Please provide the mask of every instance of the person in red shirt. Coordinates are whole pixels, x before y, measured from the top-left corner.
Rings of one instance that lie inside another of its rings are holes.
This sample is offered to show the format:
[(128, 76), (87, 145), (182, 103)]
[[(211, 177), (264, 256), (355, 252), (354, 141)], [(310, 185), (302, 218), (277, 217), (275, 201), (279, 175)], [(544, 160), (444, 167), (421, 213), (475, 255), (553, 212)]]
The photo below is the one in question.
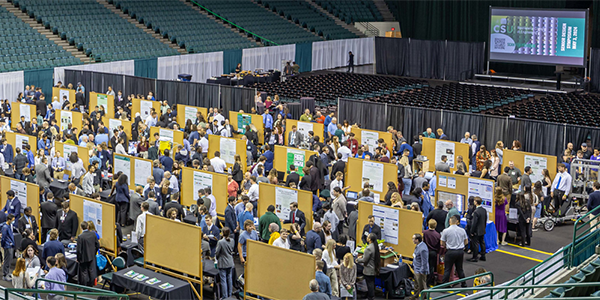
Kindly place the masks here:
[(320, 111), (317, 111), (313, 120), (314, 121), (315, 121), (320, 124), (324, 124), (325, 118)]
[(353, 157), (356, 156), (357, 152), (359, 147), (358, 142), (355, 138), (355, 134), (351, 132), (347, 140), (348, 146), (350, 148)]

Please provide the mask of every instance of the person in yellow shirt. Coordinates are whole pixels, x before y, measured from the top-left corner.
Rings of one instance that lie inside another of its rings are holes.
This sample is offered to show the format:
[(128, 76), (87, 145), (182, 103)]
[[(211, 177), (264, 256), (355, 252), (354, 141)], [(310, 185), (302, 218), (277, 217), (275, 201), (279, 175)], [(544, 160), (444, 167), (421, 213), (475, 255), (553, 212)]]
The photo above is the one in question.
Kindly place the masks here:
[(280, 237), (279, 229), (279, 225), (278, 225), (275, 223), (271, 223), (269, 226), (269, 230), (271, 233), (268, 243), (269, 245), (273, 245), (274, 241)]
[(309, 109), (306, 109), (304, 114), (302, 115), (301, 116), (299, 120), (305, 122), (311, 122), (313, 117), (312, 116)]

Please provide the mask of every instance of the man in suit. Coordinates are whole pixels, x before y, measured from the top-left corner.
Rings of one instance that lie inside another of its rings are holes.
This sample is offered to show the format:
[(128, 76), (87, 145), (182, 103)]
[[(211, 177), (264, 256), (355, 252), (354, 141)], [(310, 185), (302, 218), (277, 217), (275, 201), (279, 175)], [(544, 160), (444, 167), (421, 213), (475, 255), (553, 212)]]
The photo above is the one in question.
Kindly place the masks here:
[(51, 191), (46, 194), (47, 201), (41, 203), (40, 207), (41, 217), (41, 227), (42, 233), (41, 231), (42, 241), (40, 242), (45, 242), (47, 234), (50, 230), (56, 226), (57, 222), (57, 216), (58, 206), (55, 202), (54, 195)]
[(86, 195), (83, 189), (78, 188), (74, 183), (70, 183), (68, 186), (69, 194), (74, 194), (76, 195), (85, 197)]
[(333, 174), (337, 174), (337, 172), (340, 172), (345, 173), (345, 168), (346, 164), (342, 159), (342, 155), (343, 154), (339, 153), (337, 155), (338, 160), (336, 161), (332, 167), (330, 174), (335, 175)]
[(18, 229), (20, 233), (25, 237), (24, 233), (26, 229), (31, 229), (36, 237), (37, 239), (38, 233), (38, 226), (37, 222), (35, 218), (32, 214), (32, 208), (27, 206), (24, 210), (24, 215), (23, 217), (19, 219), (18, 225)]
[(309, 160), (306, 164), (306, 165), (309, 169), (309, 173), (311, 177), (312, 181), (311, 182), (310, 189), (313, 193), (313, 194), (317, 195), (317, 190), (322, 189), (321, 184), (319, 178), (320, 174), (320, 170), (311, 162)]
[(74, 241), (77, 233), (78, 221), (78, 217), (76, 212), (70, 210), (70, 205), (69, 201), (64, 201), (62, 204), (62, 209), (57, 212), (57, 223), (55, 227), (59, 232), (59, 239), (63, 244), (68, 243)]
[(310, 169), (307, 165), (307, 167), (304, 167), (303, 170), (304, 175), (301, 180), (299, 185), (298, 186), (299, 189), (308, 191), (312, 191), (311, 189), (312, 181), (312, 177), (310, 174)]
[(167, 213), (169, 209), (174, 208), (177, 210), (177, 218), (181, 221), (183, 221), (184, 215), (183, 209), (182, 205), (178, 203), (179, 197), (179, 193), (177, 192), (173, 193), (171, 197), (171, 201), (166, 204), (165, 203), (164, 212), (164, 217), (168, 218)]
[(478, 255), (480, 251), (480, 245), (481, 247), (481, 255), (479, 259), (486, 262), (485, 252), (486, 254), (486, 248), (485, 244), (484, 237), (486, 231), (487, 219), (487, 213), (486, 209), (482, 207), (482, 199), (479, 197), (475, 197), (474, 200), (476, 207), (477, 207), (473, 213), (473, 218), (471, 228), (471, 241), (473, 257), (467, 260), (473, 262), (478, 262)]
[(18, 225), (18, 220), (20, 216), (21, 212), (21, 203), (19, 199), (15, 196), (15, 192), (12, 190), (8, 190), (6, 193), (8, 199), (5, 206), (2, 210), (6, 215), (13, 214), (15, 217), (15, 221)]
[(298, 208), (298, 203), (293, 201), (290, 205), (290, 212), (288, 220), (283, 220), (283, 223), (286, 224), (293, 223), (291, 224), (298, 223), (300, 229), (300, 233), (303, 237), (304, 235), (304, 228), (306, 225), (306, 218), (304, 212), (300, 211)]
[(42, 163), (35, 165), (36, 181), (39, 186), (45, 188), (43, 189), (48, 189), (52, 180), (52, 176), (51, 178), (50, 172), (47, 166), (47, 158), (44, 156), (41, 161)]
[(99, 243), (95, 233), (88, 230), (88, 223), (84, 221), (81, 224), (82, 233), (77, 237), (77, 261), (79, 264), (79, 284), (91, 287), (94, 285), (94, 279), (97, 277), (96, 272), (96, 254), (99, 249)]
[(133, 194), (130, 199), (129, 216), (134, 222), (136, 221), (138, 216), (142, 213), (141, 208), (141, 203), (145, 201), (144, 200), (141, 194), (142, 192), (143, 194), (143, 187), (139, 186), (137, 186), (134, 193)]
[(293, 164), (289, 166), (290, 170), (290, 174), (288, 174), (286, 181), (286, 186), (288, 186), (289, 187), (291, 182), (294, 182), (296, 186), (298, 186), (300, 179), (299, 173), (298, 175), (296, 172), (296, 168)]
[[(226, 225), (229, 229), (230, 228), (232, 234), (236, 234), (236, 236), (239, 232), (237, 222), (237, 218), (234, 205), (236, 201), (236, 197), (230, 196), (228, 199), (228, 204), (225, 210), (225, 227)], [(238, 239), (234, 239), (235, 242)]]
[(442, 155), (441, 158), (441, 162), (436, 163), (435, 166), (435, 170), (438, 172), (443, 172), (450, 173), (450, 168), (448, 164), (447, 163), (447, 157), (446, 155)]
[(288, 145), (291, 147), (298, 147), (301, 143), (303, 140), (303, 135), (297, 129), (296, 125), (294, 125), (292, 126), (292, 130), (288, 135)]
[(151, 214), (156, 215), (160, 215), (160, 209), (155, 197), (155, 192), (151, 190), (147, 194), (147, 199), (144, 201), (149, 204), (149, 208), (148, 210)]
[(364, 244), (367, 244), (367, 238), (369, 234), (374, 233), (379, 241), (381, 238), (381, 228), (376, 223), (375, 225), (375, 220), (373, 215), (369, 215), (368, 218), (368, 224), (364, 226), (361, 236), (361, 238)]

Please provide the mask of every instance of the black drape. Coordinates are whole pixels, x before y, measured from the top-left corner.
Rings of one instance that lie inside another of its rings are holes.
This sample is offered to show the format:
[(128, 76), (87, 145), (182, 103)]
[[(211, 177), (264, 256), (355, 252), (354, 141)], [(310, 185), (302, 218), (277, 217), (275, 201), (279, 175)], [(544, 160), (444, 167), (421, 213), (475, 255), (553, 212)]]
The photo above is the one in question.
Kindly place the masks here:
[(445, 110), (443, 113), (443, 118), (441, 127), (450, 140), (455, 141), (459, 141), (463, 137), (465, 132), (470, 132), (470, 134), (474, 134), (479, 137), (484, 130), (485, 123), (484, 122), (484, 115), (465, 113)]
[(184, 104), (188, 102), (189, 96), (189, 82), (184, 82), (165, 80), (157, 80), (156, 85), (157, 88), (155, 98), (162, 101), (166, 99), (170, 106), (172, 106), (178, 103)]
[(360, 124), (362, 128), (381, 131), (386, 131), (387, 125), (385, 115), (386, 117), (386, 104), (360, 101), (345, 99), (340, 99), (338, 106), (339, 113), (338, 116), (338, 122), (342, 124), (344, 120), (348, 120), (348, 122), (353, 124), (355, 123)]
[(255, 89), (247, 88), (236, 87), (226, 86), (220, 86), (220, 93), (221, 105), (223, 109), (223, 114), (228, 115), (229, 111), (237, 111), (242, 110), (245, 112), (249, 112), (252, 106), (254, 101)]
[(92, 90), (99, 93), (104, 93), (108, 91), (108, 87), (111, 86), (116, 95), (119, 90), (122, 91), (124, 96), (128, 95), (124, 90), (124, 75), (103, 73), (93, 72), (93, 85), (96, 90)]
[(479, 141), (487, 147), (491, 149), (490, 147), (495, 147), (495, 145), (498, 141), (502, 141), (507, 147), (511, 145), (507, 143), (507, 135), (506, 131), (507, 125), (507, 117), (499, 117), (495, 116), (485, 115), (483, 121), (484, 125), (481, 127), (481, 131), (476, 133), (470, 132), (473, 134), (477, 134)]
[(444, 75), (444, 68), (446, 56), (445, 53), (445, 41), (434, 41), (410, 39), (409, 47), (408, 76), (413, 77), (424, 78), (443, 79)]
[(411, 137), (406, 139), (410, 140), (416, 136), (420, 133), (424, 132), (427, 128), (431, 128), (434, 132), (441, 126), (442, 120), (442, 110), (427, 109), (423, 109), (410, 107), (404, 107), (404, 120), (403, 124), (402, 131), (405, 137)]
[[(590, 79), (591, 89), (594, 93), (600, 91), (600, 49), (591, 49), (591, 54), (590, 52), (591, 58), (590, 75)], [(600, 2), (598, 6), (600, 7)]]
[(128, 94), (136, 94), (134, 95), (140, 94), (144, 96), (147, 96), (149, 92), (155, 92), (156, 79), (152, 79), (132, 76), (125, 75), (125, 92)]
[(196, 83), (191, 83), (188, 92), (188, 101), (187, 105), (203, 107), (209, 108), (210, 107), (216, 108), (220, 107), (219, 94), (219, 85), (214, 84)]
[(505, 142), (505, 146), (510, 148), (513, 140), (519, 140), (522, 145), (523, 151), (552, 155), (557, 155), (564, 149), (565, 141), (564, 143), (565, 126), (561, 124), (538, 122), (530, 120), (525, 120), (509, 118), (507, 125), (507, 134)]
[(397, 75), (404, 76), (407, 68), (408, 48), (408, 39), (390, 38), (386, 38), (376, 37), (375, 40), (376, 64), (376, 70), (377, 74)]
[(446, 47), (446, 57), (445, 80), (455, 80), (462, 81), (473, 77), (474, 74), (483, 73), (485, 66), (485, 51), (483, 43), (477, 43), (455, 42), (448, 41)]
[[(387, 107), (387, 112), (386, 123), (388, 126), (392, 126), (394, 128), (399, 129), (403, 128), (404, 116), (404, 107), (397, 105), (392, 105), (388, 104)], [(409, 143), (410, 144), (412, 144), (412, 137), (407, 136), (406, 133), (402, 132)]]
[(89, 99), (89, 93), (92, 86), (92, 72), (87, 71), (75, 70), (65, 70), (65, 82), (63, 82), (63, 86), (68, 86), (69, 82), (73, 84), (73, 88), (76, 89), (79, 82), (84, 86), (85, 90), (85, 95), (86, 99)]

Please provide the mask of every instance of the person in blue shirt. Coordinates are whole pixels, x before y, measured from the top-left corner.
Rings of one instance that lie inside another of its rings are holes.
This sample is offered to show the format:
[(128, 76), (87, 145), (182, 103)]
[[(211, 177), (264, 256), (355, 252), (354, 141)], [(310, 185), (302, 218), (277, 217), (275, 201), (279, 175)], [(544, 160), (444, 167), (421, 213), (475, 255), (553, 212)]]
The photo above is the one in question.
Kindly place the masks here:
[(427, 280), (427, 276), (429, 273), (429, 251), (427, 246), (425, 242), (423, 242), (423, 238), (421, 234), (415, 233), (412, 238), (414, 244), (416, 245), (413, 256), (413, 264), (415, 279), (415, 291), (414, 295), (418, 298), (421, 291), (427, 288), (426, 282)]
[(273, 117), (266, 111), (262, 114), (263, 120), (263, 122), (265, 129), (273, 129)]
[(307, 232), (306, 235), (306, 239), (305, 243), (307, 248), (307, 253), (312, 254), (313, 250), (316, 249), (321, 249), (322, 243), (321, 238), (319, 233), (322, 230), (321, 225), (319, 222), (314, 222), (313, 227), (313, 229)]
[(2, 139), (0, 142), (1, 143), (0, 148), (0, 155), (1, 153), (4, 157), (5, 162), (9, 164), (12, 164), (14, 155), (13, 154), (13, 149), (12, 145), (8, 144), (7, 140), (6, 139)]
[(109, 137), (107, 133), (106, 135), (105, 128), (101, 128), (98, 130), (98, 134), (95, 136), (94, 140), (96, 145), (101, 145), (102, 143), (106, 143), (108, 146), (109, 141)]
[(23, 154), (27, 157), (28, 161), (28, 166), (30, 169), (34, 167), (35, 165), (35, 160), (33, 152), (31, 150), (31, 146), (28, 144), (27, 144), (24, 146), (25, 150)]
[(328, 126), (327, 124), (326, 130), (329, 135), (329, 137), (333, 137), (334, 136), (337, 129), (337, 118), (333, 117), (332, 119), (331, 117), (331, 121)]
[(246, 254), (247, 245), (247, 241), (250, 240), (258, 241), (258, 233), (255, 229), (254, 221), (249, 220), (244, 221), (244, 231), (240, 234), (238, 242), (238, 251), (241, 264), (245, 264), (247, 253)]
[(407, 148), (409, 151), (409, 156), (408, 154), (409, 162), (412, 163), (413, 155), (413, 149), (411, 145), (410, 145), (405, 141), (403, 141), (398, 152), (395, 154), (398, 156), (402, 156), (402, 154)]
[(321, 260), (320, 260), (316, 262), (316, 267), (315, 278), (319, 284), (319, 292), (329, 295), (327, 296), (331, 299), (332, 293), (330, 278), (322, 271), (326, 263)]
[(49, 152), (52, 147), (51, 143), (46, 134), (44, 134), (41, 140), (38, 141), (37, 149), (43, 149), (45, 155), (49, 155)]
[(163, 166), (163, 170), (166, 171), (171, 172), (172, 170), (173, 164), (173, 160), (170, 156), (170, 151), (167, 149), (164, 150), (164, 154), (159, 160), (160, 164)]
[(15, 196), (15, 192), (13, 190), (9, 190), (6, 192), (7, 198), (8, 198), (5, 206), (2, 210), (6, 215), (11, 214), (15, 216), (15, 223), (16, 221), (17, 223), (21, 213), (21, 203), (18, 198), (18, 197)]
[(85, 93), (85, 87), (80, 83), (82, 82), (78, 82), (77, 86), (76, 91), (77, 92)]
[(10, 271), (10, 267), (12, 260), (14, 256), (15, 242), (13, 233), (12, 224), (15, 218), (14, 214), (8, 214), (7, 216), (6, 223), (2, 224), (1, 230), (2, 236), (1, 241), (1, 245), (4, 251), (4, 255), (3, 256), (4, 260), (2, 265), (3, 279), (10, 282), (11, 280), (8, 276)]
[(254, 217), (252, 212), (254, 208), (253, 204), (251, 203), (246, 203), (245, 205), (245, 209), (242, 213), (238, 214), (238, 224), (240, 228), (243, 228), (246, 221), (249, 220), (253, 222), (254, 222)]

